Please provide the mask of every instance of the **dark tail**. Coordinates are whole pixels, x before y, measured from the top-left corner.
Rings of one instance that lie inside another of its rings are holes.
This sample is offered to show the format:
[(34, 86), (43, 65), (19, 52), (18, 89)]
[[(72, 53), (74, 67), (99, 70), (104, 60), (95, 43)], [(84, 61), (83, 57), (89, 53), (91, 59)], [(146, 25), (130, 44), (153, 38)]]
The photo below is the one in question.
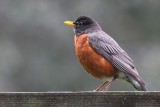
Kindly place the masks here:
[(142, 81), (138, 78), (132, 77), (130, 77), (128, 78), (130, 83), (134, 86), (134, 88), (140, 91), (147, 91), (146, 83), (143, 81)]

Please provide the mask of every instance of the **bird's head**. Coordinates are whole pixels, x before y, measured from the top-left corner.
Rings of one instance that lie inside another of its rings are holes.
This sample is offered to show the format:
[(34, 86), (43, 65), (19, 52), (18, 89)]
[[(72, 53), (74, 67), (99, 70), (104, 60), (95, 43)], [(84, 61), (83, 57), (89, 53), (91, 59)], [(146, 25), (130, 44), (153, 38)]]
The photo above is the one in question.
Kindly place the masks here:
[(76, 35), (79, 35), (85, 33), (91, 33), (98, 30), (102, 30), (101, 29), (97, 22), (93, 19), (87, 16), (81, 16), (78, 18), (77, 19), (75, 22), (69, 21), (65, 21), (64, 23), (70, 26), (74, 27)]

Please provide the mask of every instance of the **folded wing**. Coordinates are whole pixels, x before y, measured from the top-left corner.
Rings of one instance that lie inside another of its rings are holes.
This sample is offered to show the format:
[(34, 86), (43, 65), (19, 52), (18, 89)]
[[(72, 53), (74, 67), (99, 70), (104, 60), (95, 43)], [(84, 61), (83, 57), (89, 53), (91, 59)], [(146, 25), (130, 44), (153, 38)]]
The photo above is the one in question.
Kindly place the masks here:
[(107, 60), (111, 62), (117, 69), (121, 71), (126, 75), (129, 77), (131, 77), (140, 82), (141, 82), (141, 84), (145, 85), (145, 84), (144, 80), (140, 77), (133, 63), (133, 62), (126, 52), (117, 44), (117, 42), (104, 32), (103, 31), (99, 31), (101, 32), (91, 33), (88, 38), (89, 43), (94, 50), (101, 55)]

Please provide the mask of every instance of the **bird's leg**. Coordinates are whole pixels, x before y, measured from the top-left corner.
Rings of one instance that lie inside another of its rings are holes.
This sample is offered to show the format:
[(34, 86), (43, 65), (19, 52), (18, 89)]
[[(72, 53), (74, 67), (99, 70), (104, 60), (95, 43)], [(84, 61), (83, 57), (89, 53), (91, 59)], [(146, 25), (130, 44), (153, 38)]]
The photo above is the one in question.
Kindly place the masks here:
[(94, 91), (98, 92), (104, 85), (108, 83), (108, 81), (106, 81), (95, 90)]
[(108, 91), (111, 85), (116, 79), (117, 78), (113, 78), (112, 80), (107, 86), (104, 90), (104, 92)]

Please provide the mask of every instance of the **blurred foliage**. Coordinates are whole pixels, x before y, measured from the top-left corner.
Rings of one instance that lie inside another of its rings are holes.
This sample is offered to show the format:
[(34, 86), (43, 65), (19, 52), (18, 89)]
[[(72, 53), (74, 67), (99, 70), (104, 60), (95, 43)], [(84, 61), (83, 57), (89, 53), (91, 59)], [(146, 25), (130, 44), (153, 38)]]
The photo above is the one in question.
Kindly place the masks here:
[[(0, 0), (0, 91), (67, 91), (91, 90), (97, 88), (103, 81), (96, 79), (87, 73), (85, 71), (80, 65), (75, 55), (74, 48), (73, 37), (74, 35), (72, 29), (62, 23), (66, 20), (73, 20), (82, 15), (90, 16), (96, 19), (102, 27), (104, 31), (113, 37), (126, 51), (134, 61), (140, 74), (147, 82), (149, 90), (160, 90), (159, 80), (158, 79), (160, 75), (159, 68), (160, 70), (160, 57), (157, 56), (160, 54), (160, 23), (160, 0), (95, 0), (83, 0), (79, 1), (71, 0), (66, 1), (64, 0)], [(120, 81), (116, 81), (110, 90), (133, 90), (133, 88)]]

